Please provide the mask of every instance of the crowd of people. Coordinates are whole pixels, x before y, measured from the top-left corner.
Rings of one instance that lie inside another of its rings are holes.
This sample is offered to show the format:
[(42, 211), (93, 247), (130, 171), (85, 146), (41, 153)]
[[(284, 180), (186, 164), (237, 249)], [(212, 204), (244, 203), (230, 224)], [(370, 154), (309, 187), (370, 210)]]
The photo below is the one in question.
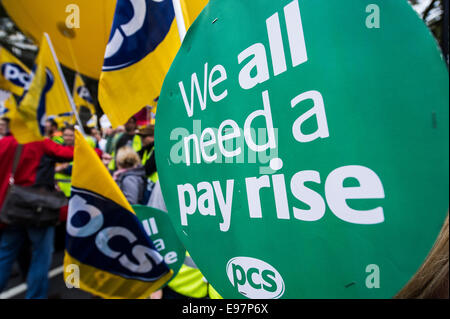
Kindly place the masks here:
[[(154, 126), (150, 124), (139, 128), (135, 117), (131, 117), (124, 126), (120, 126), (115, 129), (108, 127), (100, 130), (95, 127), (83, 127), (86, 139), (90, 146), (94, 148), (130, 204), (148, 205), (166, 211), (165, 205), (158, 180), (154, 148)], [(0, 292), (6, 288), (14, 262), (18, 261), (20, 271), (28, 286), (26, 298), (48, 298), (49, 281), (47, 276), (55, 249), (64, 249), (65, 231), (65, 224), (67, 217), (67, 206), (61, 209), (58, 224), (45, 227), (16, 227), (0, 224)], [(47, 119), (45, 123), (46, 140), (25, 144), (22, 151), (15, 176), (15, 184), (44, 187), (49, 190), (63, 192), (66, 197), (70, 199), (71, 189), (71, 179), (75, 138), (75, 125), (65, 125), (61, 128), (54, 119)], [(155, 299), (164, 298), (170, 299), (179, 298), (221, 298), (205, 279), (188, 254), (185, 261), (175, 278), (165, 287), (148, 297)], [(0, 208), (6, 195), (9, 184), (8, 181), (12, 170), (17, 142), (10, 132), (8, 118), (4, 117), (0, 119)]]
[[(10, 225), (2, 219), (5, 214), (4, 203), (8, 190), (12, 185), (31, 186), (51, 192), (56, 191), (54, 175), (56, 162), (70, 162), (73, 158), (73, 146), (62, 145), (53, 141), (49, 137), (41, 141), (24, 144), (20, 149), (17, 140), (9, 133), (8, 120), (3, 119), (0, 143), (0, 206), (2, 210), (0, 214), (1, 226), (0, 235), (0, 291), (4, 290), (9, 279), (14, 261), (18, 258), (21, 265), (21, 269), (27, 282), (26, 298), (46, 298), (48, 291), (48, 273), (53, 254), (55, 241), (55, 225), (47, 225), (43, 227), (22, 227), (15, 225)], [(46, 126), (47, 131), (51, 133), (52, 127), (50, 121)]]
[[(145, 200), (149, 200), (149, 194), (157, 179), (156, 164), (154, 154), (154, 125), (148, 125), (138, 129), (136, 120), (133, 116), (126, 124), (115, 129), (107, 128), (100, 130), (95, 127), (84, 127), (85, 137), (89, 144), (98, 152), (101, 157), (103, 162), (108, 169), (123, 192), (125, 196), (131, 205), (138, 204), (148, 204)], [(74, 146), (75, 127), (71, 125), (67, 125), (60, 129), (54, 120), (47, 120), (46, 125), (46, 135), (56, 143), (67, 146)], [(55, 180), (59, 188), (68, 196), (70, 196), (70, 187), (71, 163), (57, 163), (55, 170), (56, 174)]]

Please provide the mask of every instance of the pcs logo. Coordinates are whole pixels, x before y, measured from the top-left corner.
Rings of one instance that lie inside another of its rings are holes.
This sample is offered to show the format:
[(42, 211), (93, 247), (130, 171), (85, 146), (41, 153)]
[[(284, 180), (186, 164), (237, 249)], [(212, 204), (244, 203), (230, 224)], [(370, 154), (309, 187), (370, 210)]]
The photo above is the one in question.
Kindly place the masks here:
[(27, 91), (32, 80), (32, 76), (27, 72), (19, 65), (14, 63), (3, 63), (1, 66), (1, 73), (4, 78), (9, 81), (15, 85), (19, 87), (23, 87)]
[(85, 264), (108, 271), (125, 278), (152, 281), (161, 277), (168, 269), (161, 256), (148, 237), (137, 217), (114, 202), (92, 192), (72, 187), (72, 196), (69, 202), (69, 207), (67, 223), (67, 250), (70, 255)]
[(119, 0), (117, 3), (115, 16), (112, 27), (109, 41), (106, 48), (104, 59), (103, 71), (117, 70), (138, 62), (150, 53), (156, 49), (159, 44), (163, 41), (169, 31), (174, 18), (174, 12), (172, 0)]
[(249, 257), (236, 257), (229, 260), (226, 267), (227, 275), (232, 285), (237, 289), (239, 293), (250, 299), (278, 299), (284, 294), (285, 286), (283, 279), (279, 273), (274, 267), (267, 263), (258, 259)]

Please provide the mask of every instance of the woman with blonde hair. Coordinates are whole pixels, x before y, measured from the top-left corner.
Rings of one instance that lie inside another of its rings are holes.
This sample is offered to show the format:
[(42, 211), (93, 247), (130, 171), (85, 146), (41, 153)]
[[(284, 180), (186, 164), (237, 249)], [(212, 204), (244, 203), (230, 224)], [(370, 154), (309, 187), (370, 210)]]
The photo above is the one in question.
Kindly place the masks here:
[(117, 151), (116, 159), (118, 170), (114, 173), (113, 177), (116, 182), (131, 205), (138, 204), (140, 203), (144, 195), (145, 181), (146, 179), (144, 167), (140, 163), (140, 159), (137, 153), (129, 146), (123, 146)]
[(432, 249), (422, 265), (416, 273), (406, 285), (395, 297), (401, 299), (427, 299), (431, 298), (436, 299), (449, 299), (449, 218), (448, 214), (446, 219), (439, 235)]

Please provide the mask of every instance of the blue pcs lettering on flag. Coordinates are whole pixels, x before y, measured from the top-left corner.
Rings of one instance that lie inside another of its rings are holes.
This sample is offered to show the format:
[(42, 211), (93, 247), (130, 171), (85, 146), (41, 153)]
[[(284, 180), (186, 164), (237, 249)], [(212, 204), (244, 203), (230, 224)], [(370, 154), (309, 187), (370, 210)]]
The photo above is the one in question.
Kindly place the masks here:
[(1, 75), (12, 83), (18, 87), (25, 88), (23, 89), (28, 89), (29, 85), (31, 81), (31, 77), (29, 73), (23, 68), (19, 65), (15, 63), (5, 63), (1, 65)]
[(4, 48), (0, 46), (0, 89), (8, 91), (18, 96), (22, 96), (24, 89), (28, 89), (32, 79), (29, 68), (24, 64), (10, 52)]

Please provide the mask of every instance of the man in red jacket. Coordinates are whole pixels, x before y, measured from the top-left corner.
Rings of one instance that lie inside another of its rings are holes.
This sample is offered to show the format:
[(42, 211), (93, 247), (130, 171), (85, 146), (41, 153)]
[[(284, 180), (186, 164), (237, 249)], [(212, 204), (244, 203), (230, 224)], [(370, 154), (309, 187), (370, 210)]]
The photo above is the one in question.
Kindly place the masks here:
[[(27, 289), (26, 298), (46, 298), (48, 290), (48, 274), (53, 252), (54, 226), (38, 228), (34, 227), (22, 227), (7, 225), (3, 228), (0, 240), (0, 292), (4, 289), (8, 281), (12, 267), (22, 244), (28, 237), (32, 244), (32, 258), (27, 277)], [(26, 186), (36, 185), (50, 189), (55, 189), (54, 172), (56, 162), (73, 161), (73, 147), (59, 145), (49, 139), (41, 141), (24, 144), (14, 178), (17, 185)], [(2, 207), (12, 170), (14, 156), (18, 143), (12, 135), (0, 139), (0, 207)]]

